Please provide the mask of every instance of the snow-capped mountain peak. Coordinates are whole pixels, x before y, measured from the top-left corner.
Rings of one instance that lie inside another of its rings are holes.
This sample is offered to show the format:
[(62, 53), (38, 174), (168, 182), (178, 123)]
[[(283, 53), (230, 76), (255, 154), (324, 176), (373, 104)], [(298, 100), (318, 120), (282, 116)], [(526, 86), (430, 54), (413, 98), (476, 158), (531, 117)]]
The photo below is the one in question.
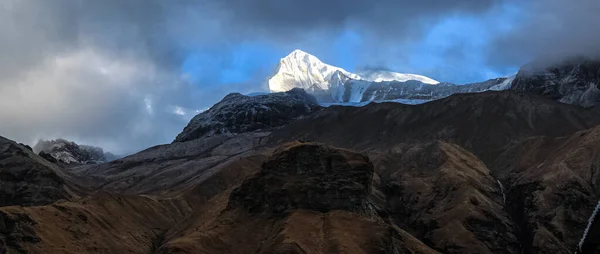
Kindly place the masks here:
[(355, 74), (348, 72), (341, 68), (326, 64), (320, 61), (317, 57), (300, 50), (295, 50), (288, 55), (280, 60), (275, 72), (268, 80), (269, 87), (271, 92), (282, 92), (291, 90), (293, 88), (302, 88), (309, 91), (318, 89), (325, 90), (329, 90), (329, 81), (332, 75), (337, 71), (339, 71), (352, 78), (360, 78)]
[[(363, 71), (357, 74), (349, 72), (339, 67), (333, 66), (322, 62), (316, 57), (297, 48), (285, 57), (281, 59), (274, 73), (267, 80), (271, 92), (279, 92), (288, 91), (294, 88), (301, 88), (311, 92), (332, 92), (332, 94), (340, 94), (332, 90), (339, 90), (341, 84), (348, 80), (371, 82), (384, 82), (391, 81), (404, 82), (412, 80), (432, 85), (438, 84), (439, 82), (430, 78), (421, 75), (397, 73), (388, 71), (376, 70)], [(340, 82), (340, 78), (344, 79), (344, 82)], [(368, 86), (365, 82), (364, 86)]]

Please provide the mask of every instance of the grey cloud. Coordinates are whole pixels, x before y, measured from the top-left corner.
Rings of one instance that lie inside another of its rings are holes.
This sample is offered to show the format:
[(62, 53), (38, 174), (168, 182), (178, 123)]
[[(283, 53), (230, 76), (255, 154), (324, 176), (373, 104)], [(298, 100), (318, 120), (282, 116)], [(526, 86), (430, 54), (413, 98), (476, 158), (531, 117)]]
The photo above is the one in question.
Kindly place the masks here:
[(31, 143), (40, 138), (48, 139), (62, 137), (82, 143), (98, 145), (104, 143), (107, 150), (118, 153), (127, 153), (159, 143), (168, 141), (180, 131), (186, 120), (178, 118), (169, 110), (173, 106), (187, 107), (191, 104), (187, 84), (180, 81), (170, 73), (157, 68), (151, 62), (112, 56), (107, 53), (98, 53), (91, 49), (81, 50), (35, 68), (17, 82), (0, 87), (0, 103), (1, 135), (27, 143)]
[(562, 60), (566, 57), (580, 56), (595, 57), (600, 57), (600, 30), (598, 26), (600, 22), (600, 1), (594, 0), (579, 0), (575, 1), (553, 0), (536, 0), (522, 6), (524, 7), (520, 23), (509, 32), (498, 36), (493, 45), (489, 58), (491, 63), (497, 65), (519, 65), (531, 61), (537, 61), (551, 63)]
[(247, 27), (259, 27), (264, 32), (287, 36), (298, 31), (304, 32), (329, 28), (338, 29), (347, 25), (351, 25), (375, 32), (381, 36), (391, 36), (397, 38), (407, 35), (406, 31), (420, 28), (424, 19), (455, 13), (466, 12), (477, 12), (488, 9), (501, 0), (457, 0), (453, 1), (441, 0), (408, 1), (390, 0), (377, 0), (373, 1), (357, 0), (335, 0), (325, 1), (317, 0), (295, 1), (265, 0), (248, 1), (244, 0), (225, 0), (217, 2), (219, 7), (228, 12), (237, 20), (242, 20)]

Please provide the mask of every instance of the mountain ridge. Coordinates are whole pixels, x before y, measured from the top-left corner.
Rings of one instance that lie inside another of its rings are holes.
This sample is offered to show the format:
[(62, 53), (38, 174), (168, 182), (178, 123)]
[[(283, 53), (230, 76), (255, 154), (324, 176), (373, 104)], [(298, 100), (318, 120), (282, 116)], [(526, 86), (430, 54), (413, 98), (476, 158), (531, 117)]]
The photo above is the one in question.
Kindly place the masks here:
[[(209, 109), (195, 116), (171, 144), (159, 145), (111, 162), (70, 167), (46, 160), (23, 145), (0, 137), (0, 195), (13, 202), (0, 204), (0, 252), (87, 253), (394, 253), (593, 253), (598, 251), (597, 235), (600, 229), (595, 210), (599, 198), (600, 166), (600, 107), (583, 107), (575, 103), (566, 103), (537, 89), (473, 92), (469, 86), (464, 93), (453, 93), (456, 85), (441, 83), (425, 86), (448, 90), (449, 96), (417, 105), (383, 102), (357, 107), (335, 106), (321, 107), (309, 93), (300, 89), (279, 93), (251, 96), (232, 93)], [(507, 86), (509, 78), (497, 78), (473, 87)], [(384, 88), (401, 88), (389, 82), (380, 82)], [(428, 92), (424, 87), (414, 81), (415, 91)], [(15, 200), (13, 193), (24, 194)]]
[(312, 94), (322, 103), (359, 103), (373, 101), (414, 100), (432, 100), (442, 98), (454, 93), (467, 92), (480, 92), (488, 90), (501, 90), (510, 89), (513, 77), (493, 79), (486, 81), (463, 85), (457, 85), (445, 82), (440, 82), (422, 75), (400, 73), (384, 70), (364, 70), (352, 73), (340, 68), (322, 62), (316, 57), (300, 50), (295, 50), (287, 56), (281, 59), (274, 72), (267, 80), (271, 92), (280, 92), (295, 88), (301, 88)]
[(369, 82), (387, 82), (394, 81), (403, 82), (411, 80), (421, 81), (425, 84), (434, 85), (439, 82), (428, 77), (414, 74), (406, 74), (388, 71), (378, 70), (366, 70), (355, 73), (348, 72), (342, 68), (324, 63), (316, 57), (299, 49), (296, 49), (280, 60), (273, 73), (266, 79), (271, 92), (284, 92), (296, 88), (301, 88), (307, 90), (308, 92), (329, 91), (336, 85), (333, 82), (332, 77), (339, 73), (351, 79)]

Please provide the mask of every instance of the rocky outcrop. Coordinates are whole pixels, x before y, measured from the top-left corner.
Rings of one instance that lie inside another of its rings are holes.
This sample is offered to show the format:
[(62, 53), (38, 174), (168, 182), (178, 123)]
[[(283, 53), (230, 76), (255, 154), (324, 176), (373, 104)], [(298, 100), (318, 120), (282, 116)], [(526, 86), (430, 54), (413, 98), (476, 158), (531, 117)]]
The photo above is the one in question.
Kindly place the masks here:
[(10, 140), (0, 137), (0, 206), (20, 205), (25, 206), (40, 205), (49, 204), (58, 200), (64, 199), (68, 200), (78, 196), (81, 189), (74, 182), (73, 177), (68, 174), (56, 165), (37, 155), (27, 148)]
[(45, 155), (49, 155), (59, 162), (66, 164), (96, 164), (109, 161), (114, 160), (115, 156), (110, 153), (105, 153), (102, 148), (92, 146), (82, 145), (63, 139), (59, 139), (55, 140), (48, 140), (50, 141), (41, 140), (34, 146), (33, 150), (39, 153), (43, 152)]
[(363, 213), (368, 210), (367, 198), (371, 188), (370, 184), (373, 173), (373, 166), (366, 156), (348, 151), (333, 148), (313, 143), (300, 143), (288, 145), (275, 153), (268, 161), (263, 164), (261, 172), (253, 177), (247, 180), (238, 188), (233, 191), (229, 203), (231, 209), (242, 206), (252, 212), (270, 211), (280, 213), (293, 209), (305, 209), (323, 212), (328, 212), (334, 210), (345, 210), (354, 212)]
[(171, 234), (176, 237), (170, 239), (159, 249), (159, 253), (183, 252), (188, 253), (379, 253), (438, 253), (402, 229), (386, 222), (376, 214), (368, 212), (369, 202), (368, 197), (372, 188), (373, 167), (366, 156), (360, 154), (315, 143), (294, 142), (282, 146), (274, 152), (255, 175), (245, 180), (239, 187), (231, 189), (231, 194), (227, 196), (228, 191), (215, 197), (206, 204), (196, 208), (203, 217), (191, 216), (184, 226)]
[(57, 163), (59, 162), (56, 158), (49, 154), (43, 151), (41, 151), (37, 154), (41, 157), (52, 163)]
[(541, 95), (561, 102), (586, 107), (591, 107), (597, 105), (600, 101), (600, 61), (578, 57), (556, 63), (536, 62), (523, 66), (519, 71), (513, 83), (512, 89), (516, 91)]
[(228, 95), (208, 110), (195, 116), (177, 137), (174, 142), (181, 142), (218, 135), (233, 135), (245, 132), (260, 130), (267, 130), (271, 128), (281, 126), (289, 123), (295, 119), (313, 112), (320, 108), (315, 99), (309, 95), (302, 89), (293, 89), (287, 92), (276, 93), (265, 95), (251, 96), (247, 96), (237, 93), (230, 94)]

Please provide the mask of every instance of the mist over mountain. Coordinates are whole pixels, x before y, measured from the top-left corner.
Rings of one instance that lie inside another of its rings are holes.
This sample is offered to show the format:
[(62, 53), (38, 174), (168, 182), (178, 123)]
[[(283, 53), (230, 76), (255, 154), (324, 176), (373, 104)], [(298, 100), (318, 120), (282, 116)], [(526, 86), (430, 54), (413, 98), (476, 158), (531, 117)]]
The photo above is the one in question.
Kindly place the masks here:
[(55, 140), (39, 140), (33, 148), (33, 151), (37, 153), (44, 153), (49, 155), (59, 162), (67, 164), (85, 164), (92, 163), (94, 164), (113, 161), (119, 157), (109, 152), (104, 152), (103, 148), (84, 145), (79, 145), (74, 142), (63, 139), (57, 139)]

